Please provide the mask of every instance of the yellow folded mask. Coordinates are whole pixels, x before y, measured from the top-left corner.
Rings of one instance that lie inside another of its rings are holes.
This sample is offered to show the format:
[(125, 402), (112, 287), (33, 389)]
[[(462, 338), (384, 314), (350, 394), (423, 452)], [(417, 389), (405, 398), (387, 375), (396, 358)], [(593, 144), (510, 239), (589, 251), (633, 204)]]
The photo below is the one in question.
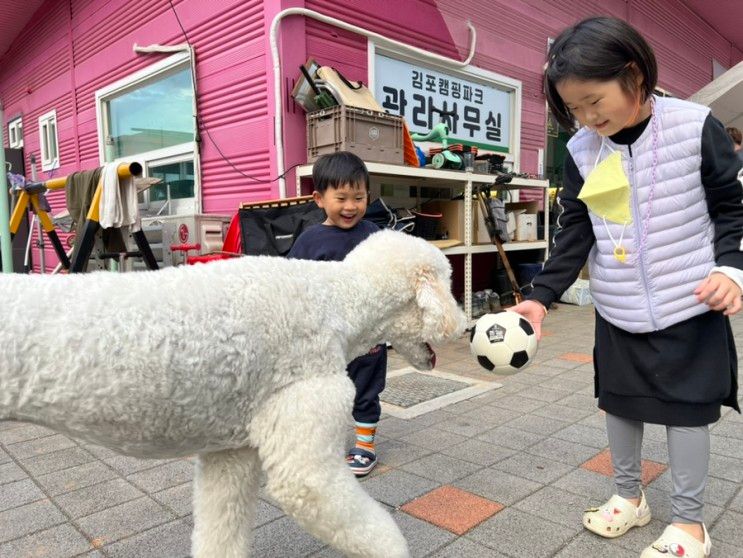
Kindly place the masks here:
[(630, 210), (630, 186), (629, 181), (623, 169), (620, 152), (615, 151), (598, 164), (588, 176), (578, 196), (587, 206), (589, 210), (599, 217), (608, 221), (626, 225), (632, 222), (632, 218)]

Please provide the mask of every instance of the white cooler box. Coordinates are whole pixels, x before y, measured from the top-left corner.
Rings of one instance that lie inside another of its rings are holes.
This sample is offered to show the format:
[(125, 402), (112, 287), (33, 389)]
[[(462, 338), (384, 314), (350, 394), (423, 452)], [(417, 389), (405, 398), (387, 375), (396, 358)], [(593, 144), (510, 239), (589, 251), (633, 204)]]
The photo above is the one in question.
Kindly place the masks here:
[[(202, 249), (189, 251), (189, 256), (209, 253), (222, 250), (225, 234), (232, 218), (228, 215), (196, 214), (185, 214), (183, 215), (172, 215), (142, 218), (142, 228), (160, 267), (164, 267), (182, 264), (185, 256), (185, 252), (174, 252), (170, 249), (171, 245), (180, 244), (200, 244)], [(144, 265), (137, 258), (134, 265), (135, 269), (144, 269)]]

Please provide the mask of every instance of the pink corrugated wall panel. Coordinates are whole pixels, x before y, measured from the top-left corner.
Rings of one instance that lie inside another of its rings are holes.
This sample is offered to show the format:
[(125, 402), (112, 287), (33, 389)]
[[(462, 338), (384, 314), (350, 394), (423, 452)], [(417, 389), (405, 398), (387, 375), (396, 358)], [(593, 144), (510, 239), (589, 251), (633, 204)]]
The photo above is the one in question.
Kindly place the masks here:
[[(45, 16), (29, 22), (0, 63), (0, 92), (7, 119), (22, 115), (24, 120), (24, 139), (27, 167), (31, 152), (39, 158), (38, 116), (52, 109), (57, 111), (61, 167), (51, 173), (39, 173), (43, 179), (99, 166), (95, 91), (161, 59), (163, 55), (136, 55), (131, 48), (135, 42), (140, 45), (185, 43), (185, 39), (167, 0), (47, 0), (38, 13)], [(213, 0), (209, 2), (183, 0), (174, 2), (174, 6), (196, 49), (199, 96), (198, 110), (203, 129), (201, 146), (203, 207), (206, 212), (233, 213), (241, 201), (277, 196), (276, 183), (256, 183), (244, 177), (221, 157), (219, 150), (242, 172), (264, 180), (271, 175), (272, 122), (267, 109), (267, 71), (264, 3), (260, 0)], [(54, 213), (64, 208), (63, 192), (49, 195)], [(54, 254), (48, 250), (47, 262), (56, 262)]]

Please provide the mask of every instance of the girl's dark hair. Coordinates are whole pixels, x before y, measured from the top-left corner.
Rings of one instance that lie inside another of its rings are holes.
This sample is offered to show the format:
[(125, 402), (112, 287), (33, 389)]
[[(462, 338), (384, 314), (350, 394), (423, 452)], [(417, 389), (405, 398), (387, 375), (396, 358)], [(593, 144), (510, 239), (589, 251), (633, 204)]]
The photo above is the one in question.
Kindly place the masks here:
[(322, 194), (330, 187), (337, 188), (345, 184), (362, 187), (367, 191), (369, 186), (369, 178), (368, 171), (363, 161), (353, 153), (344, 151), (323, 155), (314, 163), (312, 175), (315, 190)]
[(568, 131), (575, 131), (575, 120), (556, 90), (556, 85), (566, 79), (609, 81), (616, 80), (628, 95), (635, 97), (638, 92), (638, 76), (643, 78), (640, 88), (640, 102), (644, 103), (652, 94), (657, 84), (657, 64), (653, 50), (644, 38), (631, 26), (623, 20), (609, 17), (594, 17), (582, 21), (560, 33), (550, 48), (544, 78), (544, 90), (550, 110), (561, 125)]

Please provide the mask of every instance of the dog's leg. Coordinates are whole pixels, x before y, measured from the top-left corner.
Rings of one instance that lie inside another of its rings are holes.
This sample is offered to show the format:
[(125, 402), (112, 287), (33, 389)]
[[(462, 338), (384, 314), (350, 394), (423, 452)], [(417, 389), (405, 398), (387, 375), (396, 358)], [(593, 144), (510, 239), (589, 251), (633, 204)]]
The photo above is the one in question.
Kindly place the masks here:
[(311, 378), (288, 386), (270, 398), (250, 424), (251, 442), (258, 447), (263, 467), (267, 475), (267, 489), (287, 513), (311, 534), (350, 557), (363, 558), (407, 558), (409, 554), (405, 539), (389, 513), (365, 492), (344, 461), (344, 432), (350, 416), (354, 390), (353, 385), (344, 374)]
[(192, 554), (194, 558), (244, 558), (249, 555), (251, 536), (255, 515), (261, 467), (257, 450), (253, 448), (242, 448), (237, 450), (227, 450), (200, 455), (195, 469), (193, 506), (194, 516), (194, 528), (192, 538)]

